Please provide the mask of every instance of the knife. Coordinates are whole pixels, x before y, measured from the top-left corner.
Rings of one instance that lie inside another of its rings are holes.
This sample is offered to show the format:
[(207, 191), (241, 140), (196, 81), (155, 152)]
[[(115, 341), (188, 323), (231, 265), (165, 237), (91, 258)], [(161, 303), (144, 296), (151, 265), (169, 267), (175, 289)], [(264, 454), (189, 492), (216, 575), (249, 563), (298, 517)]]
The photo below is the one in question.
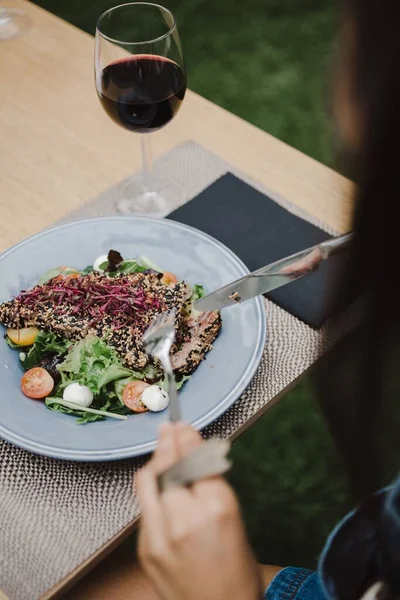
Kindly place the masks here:
[(322, 261), (347, 248), (351, 242), (354, 234), (350, 233), (337, 237), (328, 240), (270, 264), (199, 299), (194, 303), (193, 308), (200, 312), (216, 310), (238, 304), (260, 295), (271, 291), (303, 277), (316, 270)]

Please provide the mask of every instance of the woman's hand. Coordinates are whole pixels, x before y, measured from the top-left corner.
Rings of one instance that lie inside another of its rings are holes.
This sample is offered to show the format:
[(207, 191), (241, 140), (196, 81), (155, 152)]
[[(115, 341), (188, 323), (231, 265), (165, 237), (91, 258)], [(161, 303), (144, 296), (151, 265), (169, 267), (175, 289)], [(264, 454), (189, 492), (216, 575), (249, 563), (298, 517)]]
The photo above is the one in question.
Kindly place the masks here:
[(179, 423), (174, 425), (166, 424), (161, 429), (158, 446), (153, 458), (138, 475), (137, 483), (142, 512), (142, 518), (139, 541), (139, 557), (143, 568), (152, 581), (161, 600), (259, 600), (264, 595), (259, 570), (247, 540), (237, 501), (232, 490), (222, 477), (217, 477), (198, 481), (191, 488), (175, 487), (160, 493), (157, 484), (157, 476), (203, 442), (201, 436), (187, 425)]

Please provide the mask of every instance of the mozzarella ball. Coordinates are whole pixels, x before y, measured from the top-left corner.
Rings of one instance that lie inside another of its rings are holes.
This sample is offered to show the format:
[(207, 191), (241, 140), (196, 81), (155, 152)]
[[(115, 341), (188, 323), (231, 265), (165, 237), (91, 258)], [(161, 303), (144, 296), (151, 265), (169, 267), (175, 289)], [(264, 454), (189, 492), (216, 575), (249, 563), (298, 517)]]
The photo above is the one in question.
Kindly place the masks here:
[(63, 392), (63, 399), (68, 402), (87, 408), (92, 404), (93, 400), (93, 394), (89, 387), (82, 385), (77, 382), (73, 382), (66, 387)]
[(158, 412), (164, 410), (168, 406), (169, 402), (169, 396), (167, 392), (158, 385), (151, 385), (142, 392), (140, 399), (143, 404), (151, 411)]
[(108, 255), (102, 255), (98, 257), (97, 257), (94, 262), (93, 265), (93, 270), (97, 272), (104, 272), (104, 269), (99, 267), (104, 263), (107, 263), (108, 265)]

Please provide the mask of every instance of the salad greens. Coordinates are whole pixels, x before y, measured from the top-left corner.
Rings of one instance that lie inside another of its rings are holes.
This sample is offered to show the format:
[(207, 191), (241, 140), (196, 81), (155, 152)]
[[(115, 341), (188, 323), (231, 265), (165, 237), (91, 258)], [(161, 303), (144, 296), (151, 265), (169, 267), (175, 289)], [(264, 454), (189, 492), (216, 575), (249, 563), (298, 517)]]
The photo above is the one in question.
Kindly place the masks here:
[[(58, 366), (58, 370), (61, 376), (61, 388), (63, 389), (72, 382), (76, 382), (89, 387), (95, 396), (100, 394), (101, 390), (108, 384), (119, 379), (128, 377), (132, 375), (132, 371), (124, 367), (114, 350), (98, 337), (94, 335), (89, 335), (73, 346), (63, 362)], [(144, 375), (135, 378), (143, 379)]]
[(88, 265), (88, 266), (84, 268), (81, 272), (82, 275), (86, 275), (92, 273), (93, 271), (93, 267), (92, 265)]
[[(103, 271), (107, 272), (110, 276), (115, 276), (121, 274), (129, 274), (148, 271), (151, 270), (161, 273), (164, 271), (156, 265), (147, 257), (143, 255), (138, 259), (123, 259), (117, 262), (112, 254), (116, 251), (109, 251), (108, 259), (99, 265), (99, 268)], [(93, 272), (93, 266), (89, 265), (79, 273), (83, 274), (88, 274)], [(72, 272), (77, 272), (74, 268)], [(110, 259), (114, 258), (114, 260)]]
[[(109, 263), (110, 262), (106, 261), (100, 264), (99, 267), (102, 271), (107, 271), (108, 275), (113, 277), (117, 275), (125, 274), (129, 274), (146, 271), (148, 268), (140, 264), (134, 259), (128, 259), (123, 261), (114, 269), (109, 271)], [(85, 272), (92, 272), (94, 268), (87, 267), (92, 270)]]
[[(70, 414), (76, 416), (81, 415), (77, 422), (80, 424), (84, 424), (104, 419), (104, 418), (109, 417), (120, 420), (127, 420), (128, 414), (131, 414), (131, 411), (125, 407), (121, 407), (121, 413), (116, 410), (107, 410), (109, 407), (105, 405), (99, 408), (83, 408), (75, 404), (56, 397), (49, 397), (45, 399), (45, 404), (49, 409), (66, 414)], [(126, 415), (122, 412), (126, 410)]]
[[(109, 412), (121, 415), (129, 415), (133, 413), (124, 405), (122, 399), (123, 390), (128, 383), (146, 378), (151, 379), (159, 375), (153, 366), (149, 366), (142, 372), (134, 371), (123, 366), (115, 351), (102, 340), (94, 335), (88, 335), (70, 348), (64, 360), (56, 367), (61, 376), (61, 382), (57, 387), (53, 396), (46, 399), (45, 404), (49, 409), (66, 414), (79, 416), (78, 423), (83, 424), (104, 419)], [(90, 388), (94, 395), (93, 410), (80, 409), (73, 407), (72, 403), (66, 402), (62, 399), (63, 390), (72, 382), (77, 382)], [(178, 391), (190, 377), (185, 375), (177, 384)], [(164, 379), (157, 383), (162, 387), (167, 386)]]
[(27, 353), (21, 352), (20, 359), (22, 366), (25, 371), (37, 366), (50, 354), (61, 355), (65, 354), (72, 343), (69, 341), (56, 336), (55, 334), (42, 331), (40, 331), (37, 336), (35, 341)]
[[(79, 423), (86, 423), (104, 419), (108, 412), (124, 415), (133, 414), (122, 402), (122, 393), (117, 393), (116, 386), (119, 381), (132, 381), (145, 378), (145, 373), (135, 372), (123, 366), (115, 351), (102, 340), (94, 335), (88, 335), (84, 339), (73, 345), (64, 360), (57, 368), (61, 376), (61, 382), (52, 397), (46, 399), (46, 406), (51, 409), (66, 414), (80, 415)], [(69, 384), (74, 382), (88, 386), (94, 394), (93, 410), (72, 408), (73, 403), (65, 402), (62, 398), (63, 391)], [(122, 389), (120, 385), (118, 391)]]
[(193, 291), (191, 299), (192, 302), (194, 302), (199, 299), (205, 296), (204, 286), (200, 285), (197, 284), (192, 287)]
[(15, 350), (20, 350), (22, 349), (20, 345), (16, 344), (6, 335), (4, 336), (6, 344), (11, 348)]
[[(127, 259), (115, 260), (116, 251), (111, 250), (108, 255), (108, 259), (99, 265), (100, 270), (107, 272), (109, 276), (114, 276), (124, 274), (130, 274), (152, 270), (161, 273), (164, 271), (150, 260), (147, 256), (143, 255), (137, 259)], [(59, 276), (77, 274), (84, 275), (94, 272), (93, 265), (89, 265), (81, 270), (68, 266), (61, 266), (50, 270), (40, 277), (37, 284), (42, 285), (48, 282), (52, 279)], [(202, 288), (202, 286), (196, 286), (194, 287)]]
[(131, 259), (129, 260), (125, 260), (120, 263), (117, 269), (116, 273), (121, 274), (129, 274), (139, 272), (143, 272), (147, 270), (147, 267), (144, 266), (139, 264), (136, 260)]
[[(155, 382), (166, 389), (166, 379), (161, 379), (161, 373), (157, 365), (149, 365), (140, 372), (125, 367), (117, 354), (106, 342), (95, 335), (89, 335), (77, 342), (72, 342), (53, 333), (39, 331), (32, 345), (25, 347), (16, 344), (5, 334), (5, 341), (10, 347), (19, 351), (20, 363), (25, 372), (36, 367), (42, 367), (51, 375), (55, 384), (50, 396), (45, 399), (45, 404), (50, 410), (78, 417), (78, 423), (89, 423), (115, 415), (123, 419), (133, 412), (123, 404), (123, 391), (127, 384), (144, 379), (148, 382)], [(119, 252), (110, 249), (106, 261), (99, 266), (110, 278), (120, 274), (124, 275), (152, 270), (160, 273), (164, 271), (144, 255), (136, 259), (123, 259)], [(89, 408), (84, 407), (63, 399), (63, 392), (72, 382), (87, 386), (93, 394), (93, 401)], [(90, 265), (81, 270), (68, 266), (54, 268), (46, 272), (38, 281), (38, 285), (43, 285), (57, 277), (66, 278), (70, 275), (78, 276), (87, 275), (95, 270)], [(194, 285), (191, 300), (193, 302), (205, 295), (202, 285)], [(191, 376), (181, 376), (176, 383), (179, 390)]]

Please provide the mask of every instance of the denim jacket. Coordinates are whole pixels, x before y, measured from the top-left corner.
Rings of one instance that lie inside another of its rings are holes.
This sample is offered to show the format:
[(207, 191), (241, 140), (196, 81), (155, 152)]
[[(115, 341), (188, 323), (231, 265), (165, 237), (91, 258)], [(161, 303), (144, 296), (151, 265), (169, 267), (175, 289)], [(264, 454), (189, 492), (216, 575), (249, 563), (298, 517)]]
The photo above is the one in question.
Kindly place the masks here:
[(288, 567), (279, 572), (265, 592), (265, 600), (359, 600), (370, 586), (379, 581), (384, 582), (387, 590), (393, 595), (400, 594), (400, 476), (393, 485), (378, 492), (369, 498), (340, 522), (330, 535), (320, 558), (317, 571)]

